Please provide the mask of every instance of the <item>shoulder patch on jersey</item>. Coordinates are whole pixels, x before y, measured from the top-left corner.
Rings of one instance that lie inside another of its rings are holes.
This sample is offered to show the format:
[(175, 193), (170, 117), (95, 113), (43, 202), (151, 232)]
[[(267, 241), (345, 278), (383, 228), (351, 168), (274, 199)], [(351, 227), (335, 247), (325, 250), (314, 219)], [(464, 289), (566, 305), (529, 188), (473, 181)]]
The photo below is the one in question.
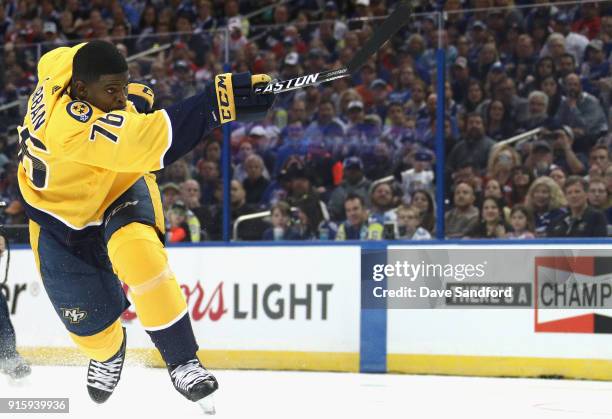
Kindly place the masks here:
[(86, 122), (91, 118), (93, 111), (91, 107), (88, 103), (81, 101), (72, 101), (68, 103), (66, 107), (68, 114), (78, 121), (83, 123)]

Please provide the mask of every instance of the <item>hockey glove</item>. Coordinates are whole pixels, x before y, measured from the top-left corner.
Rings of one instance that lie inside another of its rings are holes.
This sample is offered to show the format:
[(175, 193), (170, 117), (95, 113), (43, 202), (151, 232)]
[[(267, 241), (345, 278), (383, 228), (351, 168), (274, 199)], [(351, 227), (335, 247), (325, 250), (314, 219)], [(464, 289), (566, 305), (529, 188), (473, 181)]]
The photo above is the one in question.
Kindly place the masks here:
[(134, 105), (139, 113), (147, 113), (151, 112), (153, 106), (154, 100), (154, 95), (153, 90), (149, 87), (143, 84), (137, 83), (128, 83), (128, 98)]
[(236, 120), (240, 122), (248, 122), (262, 120), (274, 103), (275, 98), (275, 94), (255, 94), (253, 88), (257, 84), (267, 84), (272, 80), (268, 75), (262, 74), (252, 75), (248, 72), (234, 74), (228, 73), (218, 75), (215, 77), (214, 88), (216, 94), (219, 116), (222, 124)]

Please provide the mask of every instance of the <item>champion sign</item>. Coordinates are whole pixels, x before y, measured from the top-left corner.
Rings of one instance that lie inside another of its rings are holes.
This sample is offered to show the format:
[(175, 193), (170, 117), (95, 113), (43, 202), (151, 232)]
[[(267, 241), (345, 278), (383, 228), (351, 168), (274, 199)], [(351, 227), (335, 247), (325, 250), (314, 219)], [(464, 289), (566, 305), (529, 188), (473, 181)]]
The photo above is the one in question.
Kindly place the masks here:
[(612, 306), (612, 257), (602, 256), (552, 256), (550, 257), (535, 257), (535, 332), (587, 333), (612, 333), (612, 318), (606, 314)]

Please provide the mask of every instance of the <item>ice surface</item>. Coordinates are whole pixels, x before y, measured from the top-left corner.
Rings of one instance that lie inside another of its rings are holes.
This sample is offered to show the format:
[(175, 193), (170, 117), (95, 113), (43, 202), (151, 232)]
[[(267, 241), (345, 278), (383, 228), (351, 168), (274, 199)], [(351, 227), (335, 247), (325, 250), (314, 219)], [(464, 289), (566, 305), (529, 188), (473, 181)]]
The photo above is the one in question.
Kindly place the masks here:
[(86, 367), (34, 366), (32, 375), (18, 384), (0, 375), (0, 397), (68, 397), (70, 401), (70, 414), (40, 414), (0, 415), (0, 419), (7, 417), (23, 418), (64, 417), (84, 419), (163, 418), (171, 419), (194, 418), (307, 418), (338, 419), (367, 418), (372, 419), (405, 418), (425, 419), (464, 418), (476, 419), (521, 418), (597, 418), (612, 416), (612, 382), (526, 379), (512, 379), (334, 373), (254, 371), (215, 371), (221, 387), (215, 395), (216, 416), (205, 416), (198, 405), (183, 398), (173, 389), (166, 370), (127, 365), (124, 369), (120, 384), (107, 403), (99, 406), (90, 401), (85, 386)]

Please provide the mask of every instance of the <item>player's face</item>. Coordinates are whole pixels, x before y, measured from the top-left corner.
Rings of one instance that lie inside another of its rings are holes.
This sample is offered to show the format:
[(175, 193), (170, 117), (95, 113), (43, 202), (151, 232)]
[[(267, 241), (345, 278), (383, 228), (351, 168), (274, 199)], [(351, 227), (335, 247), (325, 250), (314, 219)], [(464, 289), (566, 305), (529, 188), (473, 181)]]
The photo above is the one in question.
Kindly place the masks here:
[(79, 96), (94, 106), (106, 112), (117, 110), (121, 110), (125, 108), (127, 99), (128, 79), (128, 72), (123, 73), (102, 75), (97, 81), (82, 85), (82, 92), (79, 92)]

